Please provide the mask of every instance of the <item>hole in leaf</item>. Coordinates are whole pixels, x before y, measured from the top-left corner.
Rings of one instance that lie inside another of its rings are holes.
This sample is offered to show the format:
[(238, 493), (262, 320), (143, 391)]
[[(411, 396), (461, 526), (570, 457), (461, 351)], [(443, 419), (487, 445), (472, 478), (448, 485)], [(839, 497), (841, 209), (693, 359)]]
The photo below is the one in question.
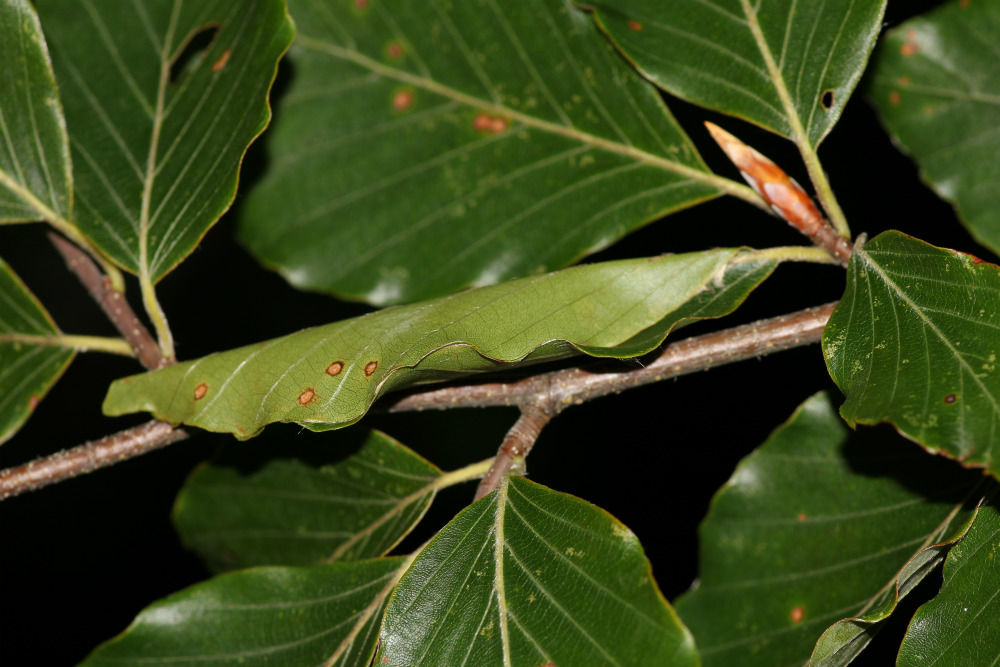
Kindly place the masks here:
[(822, 93), (821, 99), (821, 105), (827, 110), (831, 109), (834, 103), (834, 94), (833, 90), (827, 90)]
[(220, 25), (212, 24), (203, 27), (191, 33), (184, 44), (182, 49), (171, 60), (169, 70), (169, 80), (171, 84), (177, 84), (186, 74), (199, 66), (216, 38), (219, 31)]

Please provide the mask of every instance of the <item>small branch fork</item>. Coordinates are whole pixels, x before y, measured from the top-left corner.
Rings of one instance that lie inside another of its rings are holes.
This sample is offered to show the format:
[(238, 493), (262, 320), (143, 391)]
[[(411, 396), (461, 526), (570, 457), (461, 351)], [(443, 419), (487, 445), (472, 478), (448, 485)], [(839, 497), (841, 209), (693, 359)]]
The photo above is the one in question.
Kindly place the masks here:
[(535, 376), (511, 383), (492, 383), (450, 387), (413, 394), (397, 400), (384, 409), (389, 412), (462, 407), (519, 406), (522, 415), (508, 433), (499, 449), (494, 465), (477, 489), (477, 499), (490, 493), (502, 479), (530, 450), (542, 429), (551, 419), (568, 406), (627, 389), (708, 369), (718, 366), (818, 342), (836, 302), (801, 311), (682, 340), (667, 346), (657, 359), (643, 368), (620, 372), (603, 372), (582, 368), (573, 368)]

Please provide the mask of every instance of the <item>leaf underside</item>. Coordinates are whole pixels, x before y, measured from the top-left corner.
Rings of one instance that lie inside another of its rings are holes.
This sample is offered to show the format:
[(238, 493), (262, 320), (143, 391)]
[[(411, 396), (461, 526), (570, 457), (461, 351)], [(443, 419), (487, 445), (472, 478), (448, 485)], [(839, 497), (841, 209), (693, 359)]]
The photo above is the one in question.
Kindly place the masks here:
[(263, 565), (305, 565), (379, 557), (391, 550), (421, 518), (434, 497), (440, 470), (401, 444), (382, 433), (350, 430), (327, 436), (321, 445), (297, 440), (282, 448), (282, 457), (245, 470), (253, 460), (246, 452), (249, 443), (242, 444), (222, 460), (201, 466), (191, 475), (175, 503), (174, 522), (184, 543), (216, 571)]
[(75, 355), (75, 350), (59, 346), (50, 346), (2, 340), (5, 335), (53, 336), (60, 332), (46, 311), (4, 261), (0, 258), (0, 444), (10, 439), (28, 418), (38, 403), (68, 366)]
[[(206, 0), (186, 3), (175, 0), (151, 0), (129, 3), (110, 0), (71, 2), (40, 0), (37, 4), (49, 43), (66, 117), (73, 157), (75, 186), (75, 224), (109, 257), (126, 269), (157, 281), (187, 256), (234, 198), (240, 161), (249, 143), (264, 130), (270, 116), (266, 98), (278, 61), (292, 39), (293, 29), (281, 0)], [(197, 54), (184, 53), (190, 41), (200, 34), (210, 42)]]
[(292, 0), (289, 4), (300, 33), (289, 57), (295, 72), (268, 141), (273, 164), (245, 206), (240, 233), (253, 253), (296, 285), (382, 305), (414, 301), (567, 266), (650, 221), (717, 195), (713, 177), (654, 89), (613, 52), (587, 15), (561, 0), (532, 0), (528, 2), (403, 0), (363, 3), (352, 0)]
[(938, 595), (918, 609), (909, 626), (900, 649), (898, 663), (899, 667), (919, 667), (927, 665), (953, 665), (957, 667), (996, 664), (1000, 658), (1000, 586), (1000, 559), (997, 555), (1000, 544), (1000, 513), (997, 506), (996, 491), (979, 509), (965, 538), (951, 550), (945, 562), (942, 586)]
[(712, 109), (748, 120), (781, 135), (816, 148), (836, 122), (860, 78), (880, 30), (885, 0), (827, 0), (823, 2), (789, 2), (781, 0), (673, 0), (653, 3), (646, 0), (597, 0), (580, 3), (593, 8), (597, 21), (629, 60), (653, 82), (672, 94)]
[(958, 459), (968, 466), (984, 467), (995, 475), (994, 462), (1000, 437), (1000, 375), (995, 371), (1000, 348), (1000, 274), (997, 266), (963, 253), (938, 248), (892, 230), (855, 249), (848, 271), (848, 282), (843, 297), (823, 333), (823, 348), (831, 375), (847, 398), (840, 412), (849, 424), (891, 422), (901, 433), (929, 449)]
[(0, 223), (40, 220), (52, 214), (61, 218), (69, 218), (72, 205), (72, 178), (68, 140), (58, 93), (44, 37), (34, 9), (27, 0), (1, 0), (0, 8), (0, 63), (5, 64), (0, 69)]
[(888, 32), (878, 52), (871, 91), (883, 121), (897, 142), (913, 157), (926, 181), (942, 197), (956, 205), (959, 216), (978, 240), (996, 253), (1000, 252), (1000, 163), (996, 159), (1000, 146), (996, 129), (1000, 122), (1000, 60), (996, 56), (996, 43), (1000, 30), (1000, 8), (996, 3), (950, 1), (935, 11), (913, 19)]
[(697, 658), (691, 638), (654, 584), (649, 565), (633, 532), (605, 512), (583, 501), (517, 477), (505, 479), (498, 490), (461, 512), (422, 550), (397, 587), (386, 610), (375, 665), (462, 665), (532, 667), (545, 664), (576, 665), (697, 665)]
[(222, 575), (167, 597), (144, 610), (122, 634), (99, 647), (82, 663), (80, 667), (162, 666), (213, 667), (253, 665), (322, 665), (349, 667), (368, 664), (374, 651), (381, 608), (368, 608), (392, 581), (404, 559), (393, 558), (311, 567), (278, 567), (258, 568)]
[[(940, 560), (942, 549), (933, 546), (945, 540), (968, 513), (964, 503), (982, 477), (945, 460), (929, 457), (885, 431), (860, 436), (844, 427), (827, 395), (821, 393), (811, 398), (756, 451), (740, 463), (730, 480), (717, 494), (700, 529), (701, 557), (698, 585), (676, 603), (679, 615), (694, 635), (704, 665), (755, 665), (804, 664), (818, 638), (831, 623), (877, 607), (887, 616), (898, 600)], [(829, 638), (826, 649), (835, 653), (852, 641), (855, 654), (870, 640), (876, 628), (867, 634), (855, 632)], [(903, 580), (898, 577), (908, 562), (918, 566)]]
[(114, 382), (105, 400), (104, 411), (114, 415), (146, 410), (165, 420), (250, 437), (271, 421), (297, 422), (317, 431), (344, 426), (359, 420), (377, 397), (390, 390), (480, 372), (566, 357), (582, 350), (593, 356), (627, 357), (642, 354), (656, 347), (678, 322), (677, 313), (694, 318), (723, 316), (733, 308), (772, 270), (774, 263), (754, 262), (751, 255), (738, 254), (730, 271), (724, 267), (737, 251), (721, 250), (594, 264), (468, 291), (425, 303), (396, 307), (178, 365)]

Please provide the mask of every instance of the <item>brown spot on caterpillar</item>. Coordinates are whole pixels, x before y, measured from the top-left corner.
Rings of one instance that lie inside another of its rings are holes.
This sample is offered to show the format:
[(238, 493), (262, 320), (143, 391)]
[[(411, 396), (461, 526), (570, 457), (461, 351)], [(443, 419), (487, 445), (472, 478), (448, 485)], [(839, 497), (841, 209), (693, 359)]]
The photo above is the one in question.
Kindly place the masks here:
[(208, 388), (205, 383), (201, 383), (195, 387), (193, 396), (196, 401), (201, 399), (207, 394)]
[(638, 31), (642, 30), (643, 26), (639, 21), (631, 20), (627, 22), (629, 28), (634, 31)]
[(917, 34), (915, 30), (909, 30), (906, 35), (906, 39), (900, 50), (901, 56), (908, 57), (915, 55), (920, 50), (916, 42)]
[(498, 116), (494, 117), (484, 113), (478, 113), (473, 120), (473, 126), (476, 131), (493, 134), (498, 134), (504, 131), (508, 128), (509, 124), (507, 119)]
[(829, 110), (831, 109), (834, 103), (835, 99), (834, 95), (834, 91), (828, 89), (823, 92), (821, 96), (820, 102), (824, 109)]
[(805, 615), (805, 609), (801, 606), (797, 606), (791, 610), (790, 614), (790, 618), (793, 623), (799, 623), (803, 620)]
[(898, 106), (901, 102), (901, 97), (899, 91), (891, 91), (889, 95), (889, 102), (894, 106)]
[(952, 404), (956, 402), (957, 398), (956, 394), (950, 394), (946, 396), (945, 395), (944, 399), (944, 403), (948, 404)]
[(403, 111), (409, 108), (412, 104), (414, 100), (414, 92), (407, 90), (400, 90), (394, 95), (392, 103), (393, 108), (397, 111)]
[(225, 67), (231, 55), (231, 49), (228, 49), (221, 54), (221, 55), (213, 64), (211, 68), (212, 72), (216, 73)]
[(300, 395), (297, 400), (299, 404), (303, 406), (307, 405), (313, 401), (315, 397), (315, 391), (311, 388), (306, 388)]
[(364, 372), (366, 376), (371, 376), (375, 371), (377, 369), (378, 363), (377, 361), (371, 361), (366, 364), (364, 368)]
[(326, 373), (332, 377), (339, 375), (342, 371), (344, 366), (343, 362), (339, 361), (335, 361), (329, 365), (326, 369)]
[(391, 42), (386, 49), (386, 52), (389, 57), (394, 60), (400, 60), (404, 54), (404, 50), (401, 44), (397, 42)]

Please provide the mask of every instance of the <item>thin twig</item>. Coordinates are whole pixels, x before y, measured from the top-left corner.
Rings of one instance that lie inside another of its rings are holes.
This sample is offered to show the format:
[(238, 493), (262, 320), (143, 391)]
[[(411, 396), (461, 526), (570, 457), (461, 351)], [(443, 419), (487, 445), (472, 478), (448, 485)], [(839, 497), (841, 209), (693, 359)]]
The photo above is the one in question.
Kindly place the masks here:
[(153, 420), (144, 424), (25, 464), (0, 471), (0, 500), (62, 481), (102, 468), (184, 439), (189, 436), (182, 430), (176, 429), (166, 422)]
[(513, 382), (496, 382), (447, 387), (435, 390), (425, 390), (397, 398), (378, 407), (385, 412), (403, 412), (464, 407), (521, 406), (541, 392), (552, 392), (559, 395), (559, 404), (563, 407), (627, 389), (754, 357), (758, 357), (818, 342), (836, 302), (679, 341), (666, 346), (656, 360), (643, 367), (621, 372), (604, 372), (590, 368), (573, 368), (534, 376)]
[(554, 415), (545, 406), (544, 396), (539, 400), (522, 408), (520, 417), (507, 433), (490, 468), (478, 486), (474, 499), (479, 500), (497, 488), (503, 478), (513, 467), (518, 460), (527, 456), (544, 427)]
[(111, 321), (136, 352), (138, 358), (145, 368), (152, 370), (167, 365), (168, 361), (161, 355), (160, 348), (147, 329), (139, 320), (123, 294), (113, 288), (110, 279), (103, 274), (89, 256), (72, 243), (57, 234), (50, 232), (48, 237), (64, 259), (69, 270), (74, 273)]
[(818, 342), (836, 303), (797, 312), (679, 341), (666, 347), (656, 360), (642, 368), (621, 372), (603, 372), (585, 368), (574, 368), (542, 374), (511, 383), (491, 383), (446, 388), (414, 394), (398, 400), (385, 409), (390, 412), (463, 407), (520, 406), (522, 415), (508, 433), (489, 472), (477, 488), (476, 499), (483, 497), (494, 489), (517, 461), (527, 455), (543, 427), (566, 407), (627, 389), (704, 370), (718, 366)]

